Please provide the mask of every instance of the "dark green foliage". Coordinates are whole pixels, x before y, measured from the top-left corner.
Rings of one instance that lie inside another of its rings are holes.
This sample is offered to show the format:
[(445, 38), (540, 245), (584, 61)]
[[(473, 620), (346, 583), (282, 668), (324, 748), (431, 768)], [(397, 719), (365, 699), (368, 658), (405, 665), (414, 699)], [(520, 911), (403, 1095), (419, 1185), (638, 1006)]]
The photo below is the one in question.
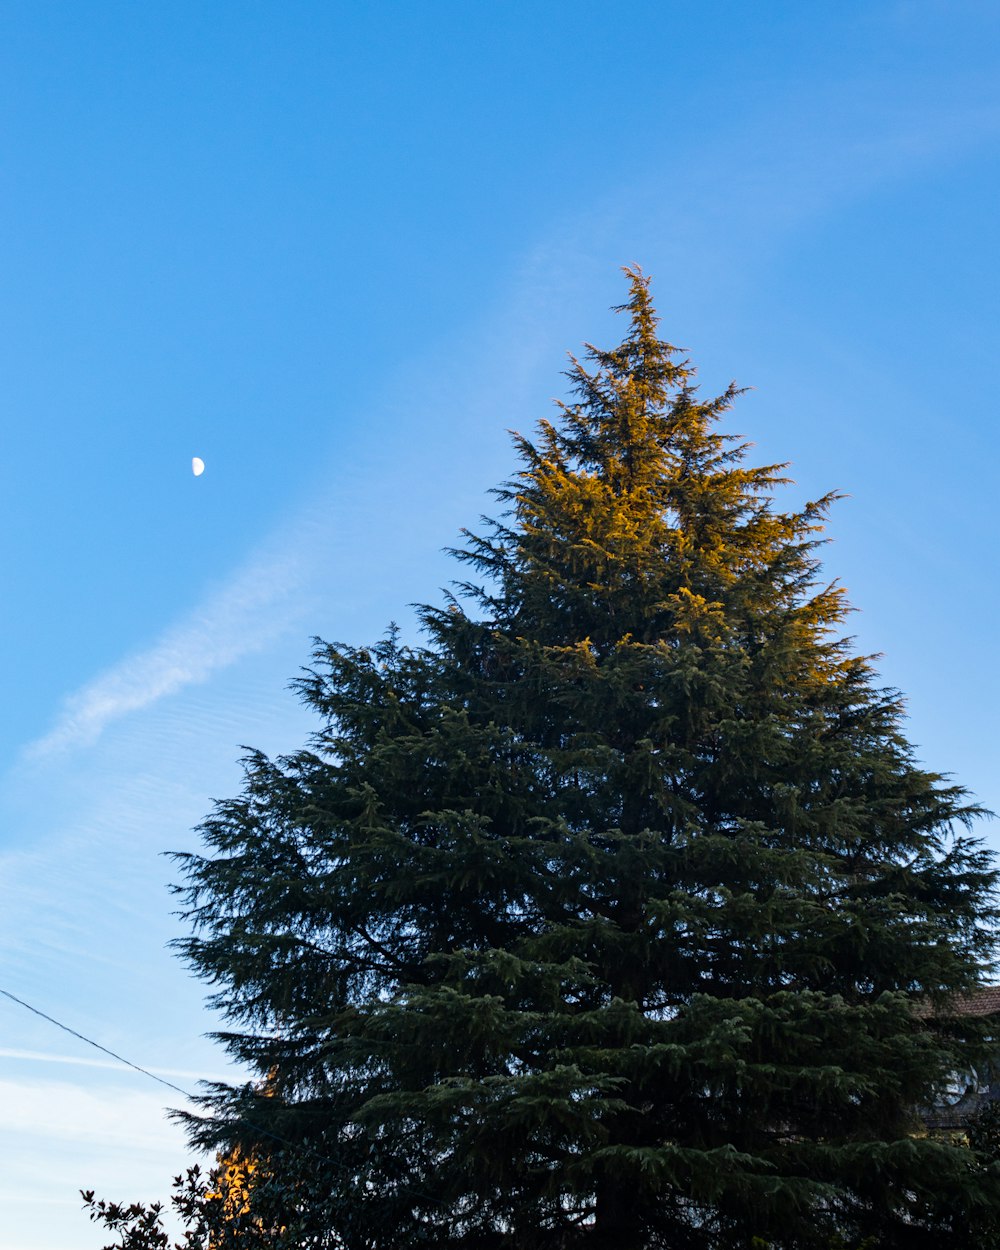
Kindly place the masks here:
[(989, 1101), (984, 1104), (970, 1125), (968, 1135), (971, 1147), (979, 1153), (986, 1162), (995, 1163), (1000, 1162), (1000, 1104), (994, 1101)]
[[(458, 553), (476, 578), (441, 608), (424, 608), (425, 648), (403, 646), (394, 632), (371, 650), (318, 644), (314, 668), (298, 685), (321, 723), (310, 749), (278, 762), (250, 754), (244, 791), (205, 822), (208, 856), (183, 857), (185, 906), (194, 931), (182, 948), (234, 1025), (223, 1041), (267, 1081), (268, 1097), (218, 1088), (208, 1102), (214, 1118), (192, 1125), (201, 1145), (244, 1143), (316, 1219), (299, 1244), (348, 1250), (721, 1249), (728, 1247), (936, 1246), (955, 1211), (996, 1210), (1000, 1187), (972, 1150), (922, 1135), (916, 1114), (975, 1047), (974, 1024), (943, 1027), (911, 1005), (975, 987), (993, 951), (992, 868), (986, 852), (962, 830), (975, 812), (960, 789), (919, 768), (900, 728), (901, 704), (838, 634), (847, 608), (840, 588), (820, 582), (816, 550), (829, 497), (787, 514), (771, 504), (784, 466), (746, 467), (746, 446), (716, 427), (737, 392), (702, 403), (676, 350), (660, 340), (645, 278), (632, 271), (625, 343), (572, 364), (576, 399), (532, 441), (517, 438), (522, 470), (500, 494), (508, 512)], [(299, 1178), (250, 1121), (311, 1152)]]

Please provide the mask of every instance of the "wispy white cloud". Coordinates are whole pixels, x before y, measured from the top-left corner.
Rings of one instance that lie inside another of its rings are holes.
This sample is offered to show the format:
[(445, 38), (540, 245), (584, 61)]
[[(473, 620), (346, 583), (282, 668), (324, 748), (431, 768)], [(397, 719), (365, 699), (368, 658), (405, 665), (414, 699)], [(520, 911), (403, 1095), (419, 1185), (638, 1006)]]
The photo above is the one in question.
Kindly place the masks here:
[[(10, 1047), (0, 1047), (0, 1059), (22, 1060), (27, 1062), (74, 1066), (109, 1070), (129, 1073), (135, 1071), (129, 1065), (108, 1059), (104, 1060)], [(205, 1074), (185, 1069), (177, 1069), (168, 1067), (148, 1066), (145, 1070), (156, 1075), (195, 1082), (205, 1079), (224, 1080), (223, 1076), (206, 1078)]]
[[(182, 621), (168, 628), (152, 646), (122, 660), (67, 697), (50, 730), (23, 750), (27, 759), (39, 759), (66, 749), (93, 744), (110, 724), (196, 683), (204, 682), (215, 672), (266, 646), (302, 615), (304, 605), (298, 592), (306, 575), (304, 558), (289, 553), (300, 552), (307, 546), (302, 542), (273, 541)], [(299, 521), (298, 529), (307, 528), (308, 522)]]

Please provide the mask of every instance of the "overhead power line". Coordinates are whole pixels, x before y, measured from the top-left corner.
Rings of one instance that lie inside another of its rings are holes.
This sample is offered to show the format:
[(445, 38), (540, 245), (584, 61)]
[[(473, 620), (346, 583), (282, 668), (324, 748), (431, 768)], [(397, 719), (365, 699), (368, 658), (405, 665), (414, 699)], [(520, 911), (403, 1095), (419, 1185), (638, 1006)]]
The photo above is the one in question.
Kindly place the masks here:
[[(129, 1068), (172, 1090), (192, 1102), (198, 1101), (195, 1095), (121, 1055), (60, 1021), (0, 986), (0, 994), (65, 1032), (107, 1055)], [(315, 1157), (324, 1162), (335, 1164), (334, 1160), (301, 1143), (297, 1143), (245, 1118), (239, 1117), (242, 1125), (282, 1145), (291, 1147), (295, 1150)]]
[(133, 1062), (49, 1015), (5, 989), (0, 988), (0, 994), (67, 1033), (116, 1060), (129, 1068), (138, 1072), (182, 1095), (185, 1099), (196, 1101), (195, 1096), (173, 1083), (157, 1075), (153, 1072)]

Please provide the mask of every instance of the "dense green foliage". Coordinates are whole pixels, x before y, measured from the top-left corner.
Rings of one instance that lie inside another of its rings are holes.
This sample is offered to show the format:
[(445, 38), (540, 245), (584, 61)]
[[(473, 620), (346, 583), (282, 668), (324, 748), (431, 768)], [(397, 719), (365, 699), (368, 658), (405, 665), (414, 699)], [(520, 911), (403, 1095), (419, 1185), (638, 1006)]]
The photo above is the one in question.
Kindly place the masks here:
[(748, 467), (745, 445), (717, 427), (737, 392), (702, 403), (685, 360), (659, 337), (646, 279), (632, 271), (625, 342), (572, 363), (573, 401), (531, 441), (518, 437), (521, 471), (499, 494), (508, 511), (457, 553), (473, 576), (444, 606), (423, 609), (424, 647), (403, 646), (394, 632), (372, 649), (321, 645), (300, 690), (321, 726), (307, 750), (276, 762), (252, 753), (241, 797), (220, 804), (204, 827), (208, 854), (184, 857), (184, 903), (194, 930), (183, 951), (233, 1022), (223, 1041), (267, 1082), (267, 1095), (217, 1088), (193, 1134), (202, 1145), (244, 1144), (299, 1222), (298, 1244), (352, 1250), (504, 1250), (858, 1246), (919, 1247), (1000, 1201), (997, 1177), (970, 1149), (920, 1134), (918, 1111), (974, 1049), (976, 1023), (913, 1013), (914, 1001), (940, 1002), (979, 983), (993, 948), (992, 865), (964, 827), (975, 813), (961, 790), (918, 767), (900, 726), (900, 701), (839, 635), (847, 606), (840, 588), (820, 582), (816, 548), (829, 497), (789, 513), (773, 506), (783, 466)]

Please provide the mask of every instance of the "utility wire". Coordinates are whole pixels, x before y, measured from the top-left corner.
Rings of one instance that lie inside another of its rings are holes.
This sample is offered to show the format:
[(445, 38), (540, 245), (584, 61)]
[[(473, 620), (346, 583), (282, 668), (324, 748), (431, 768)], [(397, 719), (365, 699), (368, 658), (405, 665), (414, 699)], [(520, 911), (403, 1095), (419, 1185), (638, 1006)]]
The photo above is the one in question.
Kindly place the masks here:
[(5, 989), (0, 988), (0, 993), (4, 996), (67, 1033), (102, 1052), (119, 1062), (180, 1094), (187, 1100), (196, 1101), (195, 1096), (173, 1083), (140, 1066), (64, 1024)]
[[(188, 1101), (197, 1102), (196, 1096), (153, 1072), (133, 1062), (74, 1029), (51, 1016), (0, 986), (0, 994), (67, 1033), (102, 1052), (128, 1067), (180, 1094)], [(321, 1161), (338, 1166), (342, 1165), (301, 1143), (297, 1143), (241, 1116), (239, 1123), (281, 1144), (303, 1153), (312, 1155)]]

